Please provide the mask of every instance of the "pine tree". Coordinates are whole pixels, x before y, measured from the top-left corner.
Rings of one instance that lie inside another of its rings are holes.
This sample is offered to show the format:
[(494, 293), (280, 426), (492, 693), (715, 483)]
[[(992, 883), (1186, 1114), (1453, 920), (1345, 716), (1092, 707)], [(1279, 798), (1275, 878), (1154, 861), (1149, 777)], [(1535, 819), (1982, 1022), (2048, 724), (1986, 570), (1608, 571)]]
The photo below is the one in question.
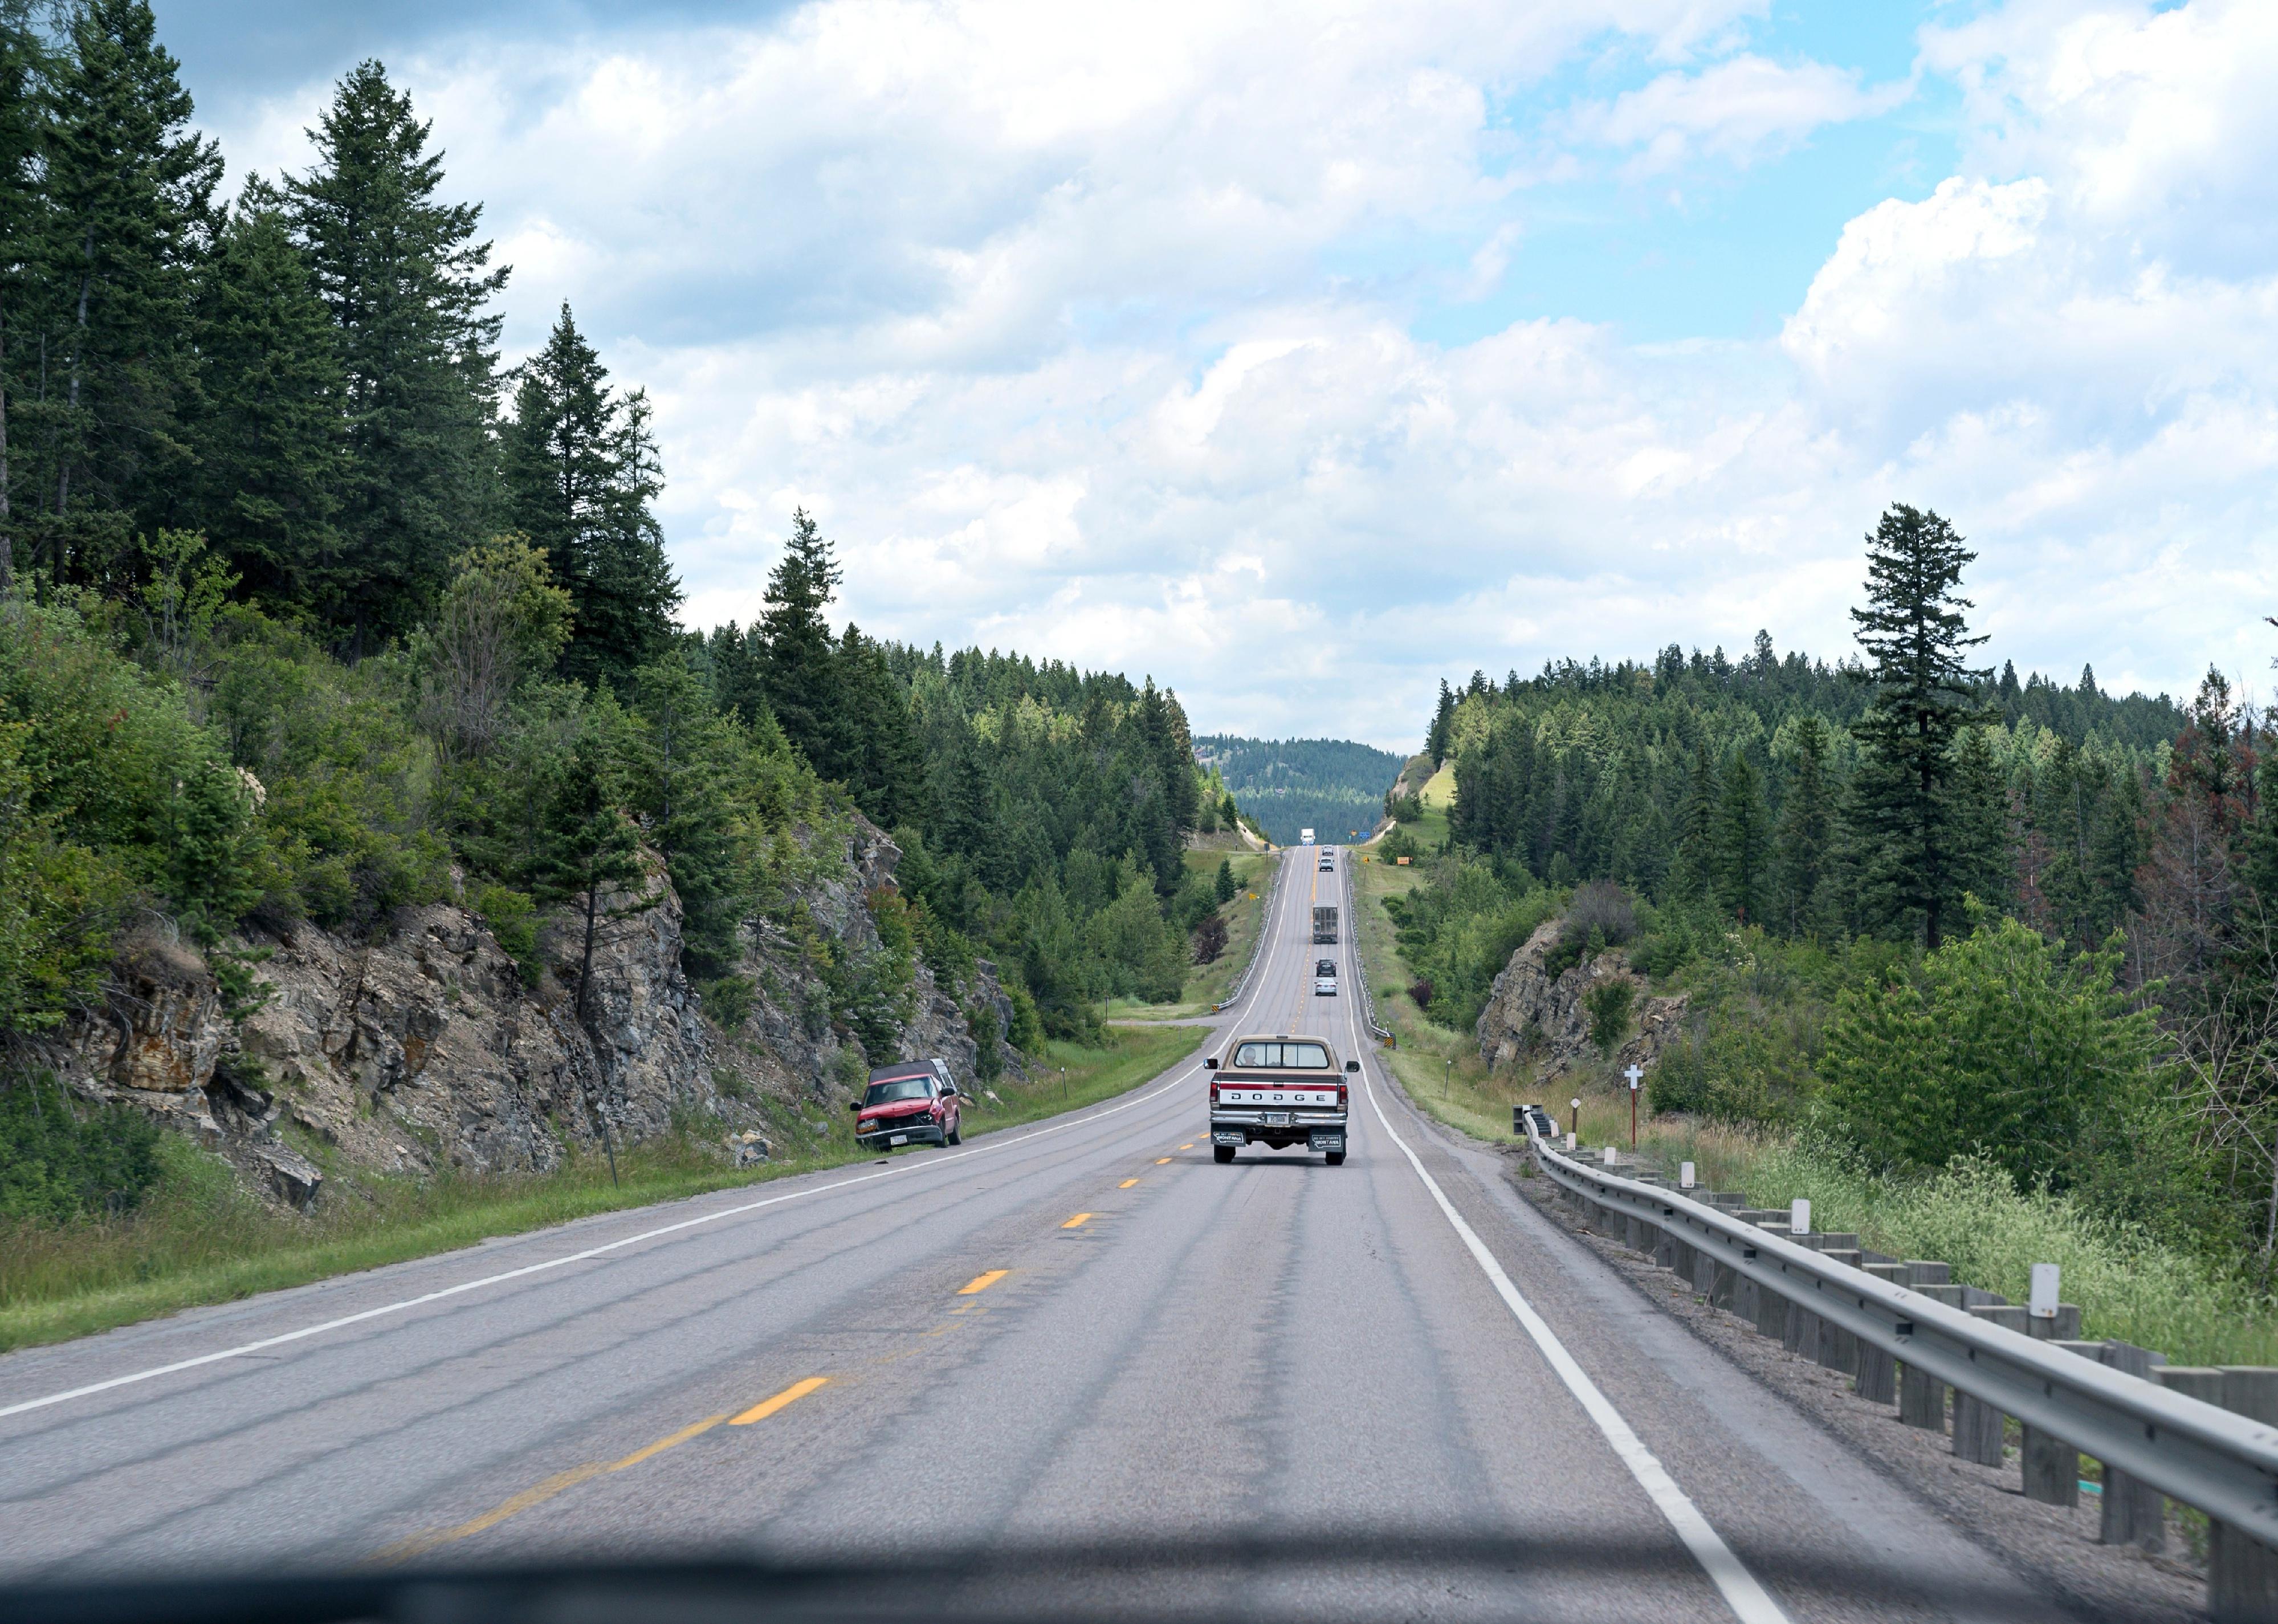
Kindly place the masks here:
[(921, 818), (926, 808), (924, 751), (911, 718), (906, 694), (888, 667), (883, 652), (851, 622), (839, 641), (835, 664), (841, 698), (831, 713), (831, 743), (816, 770), (845, 782), (863, 812), (883, 828)]
[(834, 711), (839, 697), (835, 644), (822, 612), (833, 599), (841, 577), (831, 547), (803, 507), (795, 511), (784, 555), (769, 578), (766, 608), (755, 629), (764, 652), (761, 674), (768, 702), (789, 741), (827, 778), (836, 764)]
[(1446, 760), (1451, 744), (1451, 728), (1456, 703), (1455, 694), (1445, 678), (1441, 681), (1439, 699), (1427, 736), (1426, 751), (1436, 767)]
[(11, 368), (22, 368), (24, 332), (37, 331), (34, 263), (46, 217), (40, 156), (45, 133), (42, 95), (50, 55), (34, 18), (32, 0), (0, 0), (0, 599), (13, 595), (19, 534), (11, 493), (15, 462), (10, 446), (10, 402), (18, 389)]
[(615, 1081), (610, 1059), (615, 1050), (603, 1033), (592, 987), (594, 957), (605, 926), (655, 907), (663, 895), (649, 888), (641, 857), (639, 830), (623, 808), (622, 764), (608, 738), (612, 715), (588, 721), (564, 757), (544, 797), (536, 846), (529, 873), (533, 897), (541, 904), (570, 904), (576, 911), (578, 947), (575, 1017), (589, 1038), (600, 1073), (599, 1114), (615, 1177), (614, 1138), (611, 1126)]
[(295, 234), (338, 332), (349, 453), (340, 522), (345, 546), (328, 595), (327, 614), (351, 627), (351, 651), (412, 623), (447, 571), (448, 560), (497, 515), (497, 473), (489, 436), (496, 403), (496, 345), (501, 317), (487, 309), (508, 273), (489, 268), (490, 244), (477, 240), (480, 205), (440, 203), (441, 154), (427, 151), (430, 126), (415, 118), (409, 95), (394, 90), (380, 63), (367, 60), (344, 78), (312, 136), (320, 161), (311, 173), (286, 182)]
[(545, 550), (576, 607), (575, 633), (562, 661), (565, 675), (581, 681), (623, 680), (631, 671), (660, 657), (672, 634), (672, 612), (680, 600), (652, 506), (662, 486), (645, 393), (615, 396), (596, 352), (579, 332), (566, 301), (546, 345), (519, 370), (512, 420), (503, 431), (502, 458), (508, 522)]
[(222, 169), (216, 144), (188, 129), (193, 101), (179, 82), (177, 61), (156, 41), (154, 18), (143, 0), (88, 0), (69, 18), (66, 48), (51, 77), (42, 167), (50, 209), (36, 251), (51, 389), (30, 411), (38, 455), (24, 459), (39, 484), (41, 550), (50, 566), (65, 578), (94, 579), (119, 562), (126, 537), (190, 460), (180, 433), (180, 416), (195, 386), (195, 360), (188, 341), (193, 275), (211, 233), (211, 195)]
[(1808, 713), (1799, 721), (1794, 736), (1795, 757), (1774, 843), (1775, 903), (1781, 927), (1793, 936), (1831, 932), (1832, 920), (1827, 897), (1834, 832), (1834, 801), (1828, 774), (1829, 735), (1819, 716)]
[(1719, 785), (1704, 742), (1697, 746), (1679, 814), (1678, 837), (1669, 869), (1668, 891), (1673, 900), (1690, 900), (1709, 894), (1716, 878)]
[(292, 241), (278, 194), (257, 179), (247, 184), (200, 278), (193, 318), (204, 367), (203, 404), (189, 434), (198, 455), (189, 517), (256, 599), (310, 607), (336, 569), (339, 534), (334, 523), (346, 457), (341, 377), (330, 316), (316, 296), (308, 269)]
[(1735, 751), (1724, 769), (1716, 814), (1713, 855), (1715, 896), (1725, 912), (1745, 922), (1762, 923), (1768, 911), (1764, 901), (1770, 865), (1770, 817), (1761, 780), (1744, 751)]
[(1953, 746), (1961, 729), (1979, 721), (1976, 688), (1988, 674), (1965, 666), (1961, 652), (1985, 640), (1968, 636), (1962, 613), (1973, 606), (1956, 595), (1963, 568), (1975, 558), (1948, 522), (1933, 513), (1899, 504), (1887, 510), (1869, 542), (1868, 608), (1851, 611), (1874, 688), (1869, 709), (1853, 728), (1865, 757), (1854, 782), (1849, 815), (1861, 862), (1861, 901), (1872, 923), (1887, 927), (1920, 921), (1925, 944), (1934, 950), (1943, 941), (1945, 922), (1959, 896), (1952, 784), (1955, 766)]
[(1991, 747), (1986, 728), (1965, 728), (1956, 749), (1953, 779), (1953, 873), (1956, 888), (1997, 912), (2009, 912), (2015, 904), (2015, 873), (2007, 785)]

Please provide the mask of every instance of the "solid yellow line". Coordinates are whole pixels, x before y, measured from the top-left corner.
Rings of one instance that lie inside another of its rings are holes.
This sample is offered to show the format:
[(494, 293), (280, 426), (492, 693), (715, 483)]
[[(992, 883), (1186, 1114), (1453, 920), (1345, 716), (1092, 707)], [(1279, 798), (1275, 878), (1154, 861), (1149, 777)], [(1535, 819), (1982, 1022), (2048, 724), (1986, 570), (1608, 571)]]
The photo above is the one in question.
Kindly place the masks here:
[(1074, 1229), (1086, 1223), (1093, 1215), (1088, 1212), (1077, 1214), (1061, 1226), (1064, 1229)]
[(730, 1424), (739, 1426), (747, 1425), (767, 1419), (794, 1402), (827, 1384), (829, 1378), (812, 1377), (803, 1379), (754, 1407), (733, 1417)]
[(1159, 1165), (1167, 1164), (1172, 1158), (1166, 1156), (1163, 1158), (1158, 1158), (1156, 1164)]
[(657, 1454), (702, 1434), (729, 1418), (723, 1412), (692, 1424), (653, 1443), (608, 1466), (605, 1469), (611, 1472), (620, 1471), (637, 1465)]
[(1125, 1189), (1132, 1187), (1139, 1181), (1135, 1178), (1122, 1181), (1119, 1187)]
[(960, 1295), (971, 1295), (979, 1293), (998, 1281), (1006, 1277), (1009, 1271), (1005, 1269), (996, 1269), (982, 1273), (955, 1293)]

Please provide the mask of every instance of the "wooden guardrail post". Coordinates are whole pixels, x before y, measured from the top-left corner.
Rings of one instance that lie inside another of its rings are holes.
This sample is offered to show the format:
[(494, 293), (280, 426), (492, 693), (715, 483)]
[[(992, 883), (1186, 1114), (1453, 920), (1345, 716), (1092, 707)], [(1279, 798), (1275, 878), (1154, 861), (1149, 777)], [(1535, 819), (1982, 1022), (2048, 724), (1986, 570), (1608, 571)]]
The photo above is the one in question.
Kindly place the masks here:
[[(2075, 1445), (2027, 1424), (2022, 1429), (2021, 1452), (2024, 1496), (2040, 1503), (2070, 1506), (2078, 1505), (2079, 1454)], [(2028, 1331), (2037, 1338), (2070, 1346), (2075, 1353), (2082, 1351), (2077, 1340), (2082, 1316), (2077, 1305), (2059, 1304), (2053, 1315), (2029, 1315)]]
[[(2149, 1553), (2163, 1550), (2167, 1542), (2164, 1496), (2108, 1463), (2103, 1463), (2099, 1512), (2099, 1544), (2135, 1545)], [(2100, 1345), (2100, 1362), (2126, 1375), (2149, 1378), (2152, 1367), (2151, 1351), (2123, 1342), (2108, 1340)]]
[[(1996, 1468), (2003, 1463), (2005, 1417), (1999, 1410), (1957, 1388), (1955, 1393), (1952, 1452), (1957, 1457)], [(2026, 1330), (2027, 1310), (2022, 1305), (2007, 1305), (1992, 1293), (1965, 1286), (1962, 1291), (1968, 1313), (2022, 1333)], [(1968, 1300), (1973, 1294), (1981, 1300), (1974, 1303)]]

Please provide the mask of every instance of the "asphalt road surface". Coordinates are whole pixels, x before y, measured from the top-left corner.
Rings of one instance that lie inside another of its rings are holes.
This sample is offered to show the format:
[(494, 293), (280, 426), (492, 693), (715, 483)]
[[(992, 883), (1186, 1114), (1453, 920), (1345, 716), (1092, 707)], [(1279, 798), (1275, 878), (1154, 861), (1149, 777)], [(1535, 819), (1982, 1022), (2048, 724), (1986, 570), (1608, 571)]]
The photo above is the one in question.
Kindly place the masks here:
[[(1380, 1071), (1351, 997), (1350, 944), (1311, 946), (1311, 906), (1346, 897), (1305, 850), (1289, 852), (1252, 991), (1183, 1062), (1120, 1099), (1035, 1126), (567, 1227), (0, 1359), (0, 1579), (310, 1571), (731, 1552), (893, 1568), (952, 1552), (997, 1553), (999, 1566), (926, 1595), (927, 1605), (1329, 1616), (1793, 1620), (2043, 1616), (2022, 1583), (1889, 1480), (1715, 1353), (1529, 1206), (1508, 1183), (1508, 1161), (1428, 1125)], [(1347, 1164), (1258, 1147), (1212, 1163), (1200, 1059), (1233, 1030), (1318, 1034), (1360, 1061)], [(1312, 995), (1313, 960), (1334, 952), (1345, 995)]]

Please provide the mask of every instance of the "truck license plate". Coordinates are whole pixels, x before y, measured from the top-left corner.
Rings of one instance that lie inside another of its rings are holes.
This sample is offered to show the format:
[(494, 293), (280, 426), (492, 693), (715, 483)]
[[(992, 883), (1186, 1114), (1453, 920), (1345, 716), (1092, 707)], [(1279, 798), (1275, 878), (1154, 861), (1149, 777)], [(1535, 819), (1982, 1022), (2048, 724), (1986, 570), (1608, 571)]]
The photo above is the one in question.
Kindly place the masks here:
[(1270, 1126), (1286, 1126), (1291, 1122), (1291, 1115), (1288, 1112), (1269, 1112), (1264, 1113), (1263, 1118), (1265, 1125)]
[(908, 1143), (908, 1136), (905, 1134), (898, 1134), (889, 1137), (889, 1146), (899, 1146)]

